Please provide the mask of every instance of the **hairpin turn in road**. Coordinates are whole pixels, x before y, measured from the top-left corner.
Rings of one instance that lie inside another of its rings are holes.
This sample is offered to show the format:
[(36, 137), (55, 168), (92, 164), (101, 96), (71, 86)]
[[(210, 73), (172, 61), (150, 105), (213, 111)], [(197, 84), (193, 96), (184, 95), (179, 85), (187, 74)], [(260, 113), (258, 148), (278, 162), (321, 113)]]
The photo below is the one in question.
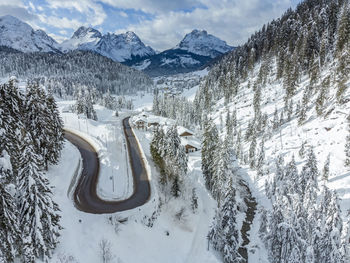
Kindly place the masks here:
[(120, 201), (110, 201), (102, 200), (97, 194), (97, 185), (99, 174), (100, 165), (98, 155), (95, 149), (85, 140), (79, 136), (69, 131), (65, 131), (65, 138), (78, 148), (81, 154), (83, 161), (83, 169), (75, 189), (74, 192), (74, 202), (76, 207), (80, 210), (88, 213), (101, 214), (118, 212), (135, 208), (144, 204), (150, 199), (150, 186), (146, 168), (141, 154), (141, 150), (138, 144), (129, 122), (130, 117), (128, 117), (123, 120), (124, 135), (125, 135), (133, 179), (133, 194), (128, 199)]

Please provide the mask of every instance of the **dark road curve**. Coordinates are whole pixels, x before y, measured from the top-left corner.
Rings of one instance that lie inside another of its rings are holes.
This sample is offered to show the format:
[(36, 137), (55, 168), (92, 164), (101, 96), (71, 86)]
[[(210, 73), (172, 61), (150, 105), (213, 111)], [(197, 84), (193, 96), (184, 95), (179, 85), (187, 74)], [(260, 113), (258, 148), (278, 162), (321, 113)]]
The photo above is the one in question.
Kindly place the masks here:
[(83, 168), (74, 191), (74, 201), (76, 208), (84, 212), (96, 214), (105, 214), (123, 211), (135, 208), (144, 204), (150, 199), (150, 186), (144, 162), (141, 156), (141, 150), (140, 150), (136, 139), (129, 122), (130, 117), (128, 117), (123, 120), (124, 132), (126, 140), (133, 179), (133, 194), (128, 199), (119, 201), (106, 201), (99, 198), (96, 192), (100, 165), (98, 156), (95, 149), (86, 141), (79, 136), (66, 130), (65, 133), (65, 138), (78, 148), (81, 154), (83, 161)]

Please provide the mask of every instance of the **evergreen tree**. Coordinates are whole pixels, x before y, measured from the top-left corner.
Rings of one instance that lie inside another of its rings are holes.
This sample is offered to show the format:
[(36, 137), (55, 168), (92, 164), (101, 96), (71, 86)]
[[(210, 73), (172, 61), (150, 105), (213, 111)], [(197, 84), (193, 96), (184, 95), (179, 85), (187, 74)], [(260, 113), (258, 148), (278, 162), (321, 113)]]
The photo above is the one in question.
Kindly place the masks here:
[(322, 82), (321, 88), (318, 96), (316, 100), (316, 111), (319, 116), (322, 115), (325, 107), (325, 102), (327, 101), (330, 85), (330, 76), (327, 76)]
[(249, 150), (249, 160), (250, 168), (255, 168), (256, 166), (256, 138), (255, 133), (252, 138), (252, 139)]
[(3, 166), (7, 163), (10, 163), (10, 158), (8, 154), (4, 151), (2, 155), (0, 153), (0, 262), (2, 257), (5, 262), (13, 262), (15, 258), (18, 254), (20, 233), (19, 229), (18, 218), (18, 211), (16, 206), (15, 193), (11, 193), (10, 186), (15, 187), (11, 183), (13, 175), (12, 172), (11, 165)]
[(24, 262), (35, 262), (35, 258), (40, 258), (46, 261), (51, 255), (52, 250), (57, 246), (60, 228), (59, 221), (60, 217), (58, 214), (59, 209), (56, 203), (52, 202), (52, 193), (48, 181), (40, 171), (40, 160), (36, 154), (30, 142), (30, 138), (26, 135), (21, 149), (22, 155), (19, 161), (20, 163), (20, 181), (19, 189), (20, 193), (20, 207), (19, 211), (20, 215), (20, 222), (22, 234), (22, 253)]
[(198, 208), (198, 198), (196, 193), (196, 189), (194, 188), (192, 188), (191, 204), (192, 211), (195, 213)]
[(223, 232), (224, 238), (223, 255), (225, 263), (238, 263), (242, 261), (242, 259), (238, 251), (240, 245), (239, 242), (239, 228), (237, 222), (237, 211), (238, 209), (236, 199), (236, 192), (233, 186), (232, 182), (232, 178), (228, 179), (228, 184), (224, 198), (224, 202), (222, 208), (221, 207), (222, 219), (221, 225)]
[(45, 111), (46, 116), (44, 117), (47, 121), (46, 122), (48, 126), (48, 135), (46, 138), (48, 147), (46, 157), (45, 155), (46, 166), (47, 170), (47, 163), (53, 164), (57, 164), (59, 160), (61, 152), (63, 148), (64, 138), (63, 126), (63, 122), (60, 116), (57, 105), (51, 93), (46, 96), (46, 105), (47, 109)]
[(348, 134), (346, 138), (345, 147), (345, 166), (350, 166), (350, 118), (347, 119), (349, 120), (348, 127)]
[(299, 153), (300, 158), (304, 158), (305, 152), (305, 147), (307, 142), (305, 141), (303, 141), (300, 149), (298, 153)]
[(225, 188), (225, 192), (222, 205), (218, 208), (213, 224), (210, 231), (208, 235), (209, 240), (213, 246), (213, 248), (223, 254), (224, 262), (231, 263), (231, 262), (236, 263), (242, 262), (243, 260), (238, 252), (240, 236), (239, 229), (237, 222), (237, 214), (238, 208), (236, 200), (236, 192), (233, 187), (232, 178), (227, 181), (227, 184)]
[(180, 194), (181, 190), (180, 192), (179, 180), (178, 176), (175, 176), (173, 179), (173, 181), (171, 191), (172, 195), (176, 198), (180, 196)]
[(203, 135), (201, 155), (202, 155), (202, 170), (206, 185), (207, 189), (212, 190), (213, 178), (216, 169), (214, 160), (215, 160), (216, 153), (219, 146), (218, 141), (218, 132), (215, 125), (213, 124), (211, 120), (206, 120), (204, 124), (204, 128)]
[(317, 161), (314, 153), (313, 148), (311, 148), (308, 155), (306, 164), (303, 167), (300, 175), (299, 182), (299, 195), (304, 202), (310, 204), (308, 205), (313, 205), (315, 202), (317, 194), (318, 186), (318, 182), (319, 172), (317, 166)]
[(324, 164), (322, 176), (323, 180), (328, 181), (329, 176), (329, 172), (330, 158), (330, 154), (328, 154), (325, 164)]
[(273, 128), (274, 130), (278, 129), (280, 124), (278, 114), (277, 108), (275, 108), (274, 116), (273, 121)]
[(264, 168), (265, 158), (265, 154), (264, 139), (262, 139), (260, 145), (260, 149), (259, 153), (256, 167), (257, 169), (257, 175), (259, 176), (263, 176), (264, 174)]
[(227, 180), (234, 177), (233, 164), (235, 160), (235, 156), (232, 148), (229, 143), (229, 139), (227, 135), (224, 141), (222, 144), (219, 155), (217, 157), (218, 159), (216, 169), (213, 180), (212, 193), (214, 198), (220, 203), (222, 199), (223, 195), (223, 191), (222, 190), (225, 185)]
[(323, 193), (323, 197), (320, 203), (320, 213), (321, 221), (323, 224), (323, 232), (321, 238), (314, 245), (314, 253), (316, 262), (320, 262), (324, 263), (329, 262), (343, 262), (343, 256), (341, 250), (342, 249), (341, 238), (343, 223), (340, 213), (341, 213), (338, 198), (336, 194), (325, 186), (324, 185)]

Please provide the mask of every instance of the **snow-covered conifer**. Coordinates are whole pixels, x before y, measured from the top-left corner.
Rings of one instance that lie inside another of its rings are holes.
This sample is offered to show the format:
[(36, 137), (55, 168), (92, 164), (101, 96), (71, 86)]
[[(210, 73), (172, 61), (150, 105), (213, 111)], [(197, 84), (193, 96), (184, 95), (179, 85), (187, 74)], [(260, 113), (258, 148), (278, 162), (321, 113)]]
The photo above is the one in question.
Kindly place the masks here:
[(19, 204), (20, 222), (22, 234), (22, 255), (25, 262), (34, 262), (37, 257), (46, 260), (51, 256), (52, 251), (58, 243), (59, 231), (61, 227), (59, 223), (60, 216), (58, 214), (59, 209), (57, 204), (52, 199), (52, 193), (45, 175), (40, 172), (40, 160), (34, 150), (28, 135), (24, 139), (21, 149), (22, 154), (20, 160), (19, 170), (20, 180), (19, 189), (20, 193), (19, 200)]

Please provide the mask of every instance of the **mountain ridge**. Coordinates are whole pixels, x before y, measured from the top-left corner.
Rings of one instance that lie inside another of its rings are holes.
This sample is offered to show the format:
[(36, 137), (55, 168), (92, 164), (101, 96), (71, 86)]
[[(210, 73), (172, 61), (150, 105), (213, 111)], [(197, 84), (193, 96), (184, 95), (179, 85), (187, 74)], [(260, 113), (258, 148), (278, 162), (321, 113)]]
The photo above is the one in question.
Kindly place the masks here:
[(75, 50), (81, 50), (94, 52), (144, 72), (151, 76), (170, 75), (189, 72), (197, 70), (208, 64), (212, 60), (234, 49), (224, 41), (208, 33), (204, 30), (194, 29), (189, 33), (174, 47), (157, 53), (152, 47), (145, 45), (139, 37), (133, 32), (129, 31), (119, 34), (111, 33), (103, 34), (99, 31), (91, 27), (80, 26), (74, 33), (71, 38), (59, 44), (42, 30), (35, 30), (28, 24), (12, 16), (4, 16), (0, 18), (0, 45), (10, 47), (25, 52), (42, 52), (65, 53)]

